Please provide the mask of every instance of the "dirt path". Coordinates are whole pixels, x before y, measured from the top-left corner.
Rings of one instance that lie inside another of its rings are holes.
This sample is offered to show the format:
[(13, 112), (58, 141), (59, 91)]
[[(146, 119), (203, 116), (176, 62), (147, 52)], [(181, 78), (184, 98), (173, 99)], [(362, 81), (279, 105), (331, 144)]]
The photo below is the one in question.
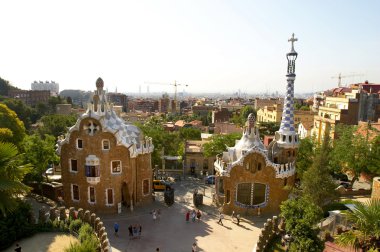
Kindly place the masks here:
[[(38, 233), (38, 234), (20, 241), (18, 243), (22, 248), (22, 252), (62, 252), (65, 248), (69, 247), (71, 243), (77, 242), (77, 239), (73, 236), (61, 233)], [(4, 252), (13, 252), (16, 247), (16, 243), (15, 243)]]

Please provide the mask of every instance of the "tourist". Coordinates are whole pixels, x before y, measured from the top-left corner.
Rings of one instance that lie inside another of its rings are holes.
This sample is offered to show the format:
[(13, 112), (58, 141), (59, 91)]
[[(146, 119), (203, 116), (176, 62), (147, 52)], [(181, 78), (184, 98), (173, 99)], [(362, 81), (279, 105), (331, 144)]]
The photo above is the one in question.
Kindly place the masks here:
[(199, 209), (198, 210), (196, 216), (198, 220), (199, 223), (201, 217), (201, 213)]
[(235, 215), (235, 211), (232, 211), (231, 218), (232, 222), (234, 219)]
[(196, 252), (197, 250), (197, 244), (195, 241), (192, 246), (192, 252)]
[(220, 212), (219, 217), (219, 221), (217, 223), (222, 225), (223, 226), (222, 220), (224, 217), (222, 213), (223, 212)]
[(237, 225), (239, 225), (240, 221), (240, 214), (237, 214), (236, 219), (237, 217)]
[(128, 228), (129, 232), (129, 235), (131, 239), (133, 236), (133, 228), (131, 224)]
[(115, 236), (118, 236), (119, 225), (116, 221), (114, 224), (114, 228)]
[(13, 251), (20, 252), (21, 252), (21, 246), (18, 245), (20, 244), (16, 244), (16, 249)]
[(152, 215), (154, 222), (157, 218), (157, 215), (156, 210), (153, 210)]
[(190, 211), (187, 211), (186, 213), (185, 220), (186, 218), (186, 223), (190, 222), (189, 221), (190, 215)]
[(142, 227), (143, 226), (139, 225), (139, 232), (138, 230), (139, 234), (139, 238), (141, 238)]
[(192, 222), (195, 222), (196, 215), (196, 211), (193, 209), (191, 214)]

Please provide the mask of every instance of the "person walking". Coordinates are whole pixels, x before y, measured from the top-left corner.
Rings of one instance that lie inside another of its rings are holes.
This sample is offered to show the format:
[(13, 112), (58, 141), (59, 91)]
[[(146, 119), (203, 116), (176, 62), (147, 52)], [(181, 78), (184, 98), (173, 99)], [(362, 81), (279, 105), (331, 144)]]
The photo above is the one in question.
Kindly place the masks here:
[(236, 219), (237, 217), (237, 225), (241, 224), (240, 223), (240, 214), (237, 214)]
[(157, 215), (156, 210), (153, 210), (152, 215), (154, 222), (157, 218)]
[(234, 221), (235, 215), (235, 211), (232, 211), (231, 218), (232, 221)]
[(193, 209), (191, 214), (192, 222), (195, 222), (196, 214), (195, 210)]
[(192, 252), (196, 252), (197, 250), (197, 244), (195, 241), (192, 246)]
[(217, 223), (222, 225), (223, 226), (224, 226), (222, 222), (222, 220), (224, 217), (222, 213), (223, 212), (220, 212), (219, 217), (219, 221)]
[(196, 216), (198, 220), (199, 223), (201, 217), (201, 213), (199, 209), (198, 210)]
[(21, 246), (18, 244), (16, 244), (16, 249), (14, 249), (14, 251), (19, 252), (23, 251), (22, 250)]
[(119, 225), (116, 221), (114, 224), (114, 230), (115, 234), (114, 232), (115, 236), (118, 236)]
[(186, 223), (188, 223), (190, 218), (190, 211), (187, 211), (185, 218), (186, 219)]
[(129, 235), (130, 239), (133, 238), (133, 228), (131, 224), (128, 228), (129, 231)]
[(139, 231), (138, 229), (139, 237), (140, 238), (141, 238), (142, 228), (141, 224), (140, 226), (139, 224)]

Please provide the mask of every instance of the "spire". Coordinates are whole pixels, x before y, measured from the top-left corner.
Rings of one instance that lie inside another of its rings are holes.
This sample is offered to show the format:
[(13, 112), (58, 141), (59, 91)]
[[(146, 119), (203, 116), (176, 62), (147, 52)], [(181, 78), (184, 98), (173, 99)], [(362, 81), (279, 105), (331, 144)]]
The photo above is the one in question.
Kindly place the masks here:
[(283, 109), (282, 118), (280, 128), (276, 133), (276, 139), (279, 145), (286, 148), (292, 147), (296, 147), (298, 144), (298, 135), (295, 130), (294, 123), (294, 81), (296, 76), (295, 71), (295, 60), (297, 59), (298, 53), (294, 49), (294, 42), (299, 40), (294, 37), (294, 32), (292, 36), (288, 41), (291, 42), (291, 51), (286, 55), (288, 60), (287, 75), (286, 74), (287, 80), (287, 86)]

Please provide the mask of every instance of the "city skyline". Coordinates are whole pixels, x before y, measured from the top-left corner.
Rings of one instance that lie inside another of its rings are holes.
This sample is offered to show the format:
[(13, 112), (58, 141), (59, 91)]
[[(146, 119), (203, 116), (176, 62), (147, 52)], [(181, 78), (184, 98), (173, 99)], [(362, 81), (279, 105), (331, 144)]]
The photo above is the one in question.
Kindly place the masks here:
[(354, 1), (314, 2), (293, 1), (289, 2), (229, 1), (116, 1), (104, 3), (96, 1), (68, 1), (57, 3), (43, 1), (23, 2), (1, 1), (0, 6), (4, 13), (0, 17), (3, 39), (0, 49), (0, 76), (19, 88), (29, 89), (33, 81), (54, 81), (60, 84), (60, 90), (69, 89), (93, 90), (95, 79), (102, 77), (108, 90), (129, 93), (150, 92), (154, 93), (161, 92), (173, 93), (173, 86), (146, 83), (177, 83), (188, 84), (186, 88), (179, 86), (177, 92), (184, 91), (191, 93), (235, 93), (239, 91), (243, 93), (284, 93), (286, 82), (286, 54), (291, 48), (287, 41), (293, 32), (299, 40), (294, 46), (299, 55), (296, 72), (295, 93), (314, 92), (336, 87), (339, 80), (330, 78), (339, 74), (356, 76), (342, 79), (343, 84), (362, 82), (366, 79), (373, 83), (380, 83), (380, 64), (376, 57), (380, 52), (380, 35), (377, 31), (376, 12), (380, 6), (377, 1), (358, 2)]

